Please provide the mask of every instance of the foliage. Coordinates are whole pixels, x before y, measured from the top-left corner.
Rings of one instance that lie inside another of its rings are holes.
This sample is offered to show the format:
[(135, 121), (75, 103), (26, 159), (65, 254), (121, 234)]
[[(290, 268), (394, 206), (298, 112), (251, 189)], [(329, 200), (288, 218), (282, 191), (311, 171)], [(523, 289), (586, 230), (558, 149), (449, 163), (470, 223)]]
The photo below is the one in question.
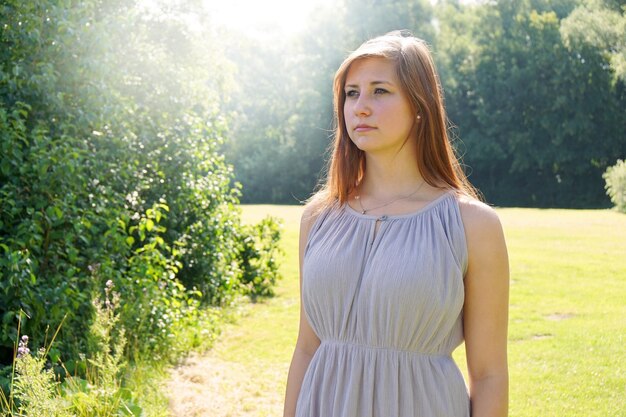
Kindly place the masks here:
[(606, 183), (605, 187), (607, 194), (610, 198), (616, 209), (622, 213), (626, 213), (626, 161), (622, 160), (618, 160), (616, 164), (607, 168), (607, 169), (603, 175)]
[(116, 312), (120, 302), (120, 294), (113, 291), (114, 285), (112, 281), (107, 281), (104, 298), (102, 302), (99, 297), (95, 297), (93, 303), (95, 314), (88, 336), (88, 355), (85, 366), (86, 370), (84, 379), (78, 376), (69, 376), (62, 384), (63, 389), (62, 396), (68, 399), (71, 404), (71, 409), (78, 416), (99, 416), (124, 415), (140, 416), (142, 411), (140, 407), (134, 403), (132, 393), (121, 385), (120, 379), (126, 364), (124, 357), (124, 349), (126, 344), (125, 329), (118, 325), (120, 317)]
[[(232, 46), (226, 48), (227, 57), (235, 63), (238, 69), (234, 76), (238, 86), (232, 91), (232, 98), (226, 106), (232, 120), (232, 138), (224, 144), (224, 152), (234, 165), (236, 180), (245, 184), (241, 202), (260, 201), (279, 203), (293, 203), (306, 199), (316, 184), (320, 165), (327, 143), (319, 138), (329, 126), (330, 111), (328, 98), (316, 89), (315, 82), (321, 76), (326, 84), (327, 73), (318, 69), (309, 73), (311, 79), (302, 80), (300, 74), (312, 63), (303, 61), (307, 56), (284, 55), (285, 41), (267, 44), (256, 39), (232, 34), (224, 37), (226, 44)], [(320, 49), (325, 57), (332, 56), (334, 51)], [(280, 71), (276, 67), (278, 62), (281, 66)]]
[(17, 375), (14, 382), (14, 395), (19, 403), (17, 414), (32, 417), (37, 417), (60, 416), (58, 417), (73, 416), (67, 410), (67, 405), (58, 399), (59, 394), (57, 381), (52, 370), (46, 368), (46, 355), (44, 349), (41, 349), (33, 355), (27, 353), (16, 358), (16, 371)]
[[(472, 19), (465, 23), (468, 28), (460, 47), (453, 36), (442, 36), (439, 40), (438, 49), (460, 65), (447, 69), (444, 85), (448, 84), (448, 106), (451, 118), (458, 126), (458, 132), (465, 145), (465, 161), (471, 168), (471, 178), (490, 200), (499, 204), (550, 207), (595, 207), (604, 205), (600, 183), (601, 172), (615, 155), (626, 151), (623, 142), (619, 140), (624, 122), (622, 86), (615, 85), (603, 59), (590, 48), (567, 49), (559, 33), (560, 22), (556, 13), (549, 10), (543, 11), (529, 1), (512, 3), (503, 2), (491, 7), (481, 6), (474, 17), (472, 9), (463, 10), (457, 19)], [(447, 33), (448, 25), (441, 32)], [(598, 136), (607, 139), (597, 141)]]
[(245, 288), (245, 293), (254, 297), (274, 295), (273, 288), (279, 275), (276, 251), (268, 251), (267, 248), (276, 248), (279, 242), (280, 236), (280, 230), (278, 224), (278, 220), (269, 217), (255, 225), (249, 225), (243, 230), (247, 236), (242, 242), (242, 247), (240, 254), (242, 261), (242, 276), (241, 280), (242, 284)]
[[(51, 352), (53, 360), (62, 359), (70, 373), (86, 373), (86, 367), (78, 358), (90, 349), (85, 336), (94, 317), (93, 295), (110, 279), (120, 293), (120, 325), (128, 331), (127, 353), (132, 360), (141, 354), (146, 359), (174, 359), (185, 349), (176, 338), (184, 333), (184, 327), (205, 321), (204, 305), (226, 305), (243, 292), (267, 291), (265, 280), (241, 282), (243, 274), (266, 276), (272, 265), (276, 242), (262, 238), (260, 229), (242, 227), (237, 209), (239, 186), (233, 183), (233, 171), (219, 151), (228, 132), (219, 101), (228, 85), (227, 63), (221, 56), (210, 26), (190, 24), (192, 0), (174, 5), (164, 2), (139, 3), (131, 1), (42, 2), (12, 0), (0, 5), (0, 254), (0, 363), (11, 364), (18, 313), (25, 311), (24, 330), (36, 345), (45, 345), (45, 330), (67, 317)], [(251, 262), (241, 254), (247, 239), (259, 240), (259, 257), (266, 261)]]
[(565, 40), (568, 45), (584, 44), (590, 46), (606, 58), (610, 65), (616, 78), (626, 82), (626, 3), (610, 0), (586, 0), (581, 2), (563, 22), (561, 26), (561, 31)]

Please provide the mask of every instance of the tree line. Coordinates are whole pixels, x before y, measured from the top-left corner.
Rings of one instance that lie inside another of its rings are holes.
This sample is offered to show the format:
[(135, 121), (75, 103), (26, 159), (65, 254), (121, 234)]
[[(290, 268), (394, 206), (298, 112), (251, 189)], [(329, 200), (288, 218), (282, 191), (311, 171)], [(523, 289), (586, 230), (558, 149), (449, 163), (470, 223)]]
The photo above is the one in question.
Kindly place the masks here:
[(626, 18), (624, 1), (600, 0), (537, 0), (477, 2), (409, 0), (363, 1), (343, 0), (324, 8), (319, 7), (296, 38), (274, 38), (272, 42), (224, 30), (225, 57), (234, 64), (235, 87), (225, 107), (232, 116), (231, 131), (223, 151), (234, 165), (236, 179), (243, 184), (242, 202), (291, 204), (308, 199), (324, 174), (325, 160), (332, 133), (332, 77), (342, 58), (366, 39), (396, 29), (408, 29), (431, 44), (444, 90), (452, 137), (471, 179), (490, 203), (508, 206), (556, 207), (607, 207), (610, 203), (604, 191), (603, 172), (626, 154)]

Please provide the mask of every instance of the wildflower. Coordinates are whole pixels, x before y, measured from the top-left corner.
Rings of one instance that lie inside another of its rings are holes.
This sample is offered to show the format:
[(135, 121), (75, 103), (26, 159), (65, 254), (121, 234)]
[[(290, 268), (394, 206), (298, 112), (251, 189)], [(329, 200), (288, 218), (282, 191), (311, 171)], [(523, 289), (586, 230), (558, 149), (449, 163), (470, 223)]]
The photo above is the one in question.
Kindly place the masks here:
[(28, 343), (29, 339), (27, 335), (23, 335), (21, 339), (18, 344), (17, 355), (18, 358), (21, 358), (31, 353), (28, 347)]
[(105, 307), (109, 310), (113, 308), (113, 304), (111, 301), (111, 293), (113, 289), (114, 285), (113, 281), (109, 279), (106, 283), (105, 286)]

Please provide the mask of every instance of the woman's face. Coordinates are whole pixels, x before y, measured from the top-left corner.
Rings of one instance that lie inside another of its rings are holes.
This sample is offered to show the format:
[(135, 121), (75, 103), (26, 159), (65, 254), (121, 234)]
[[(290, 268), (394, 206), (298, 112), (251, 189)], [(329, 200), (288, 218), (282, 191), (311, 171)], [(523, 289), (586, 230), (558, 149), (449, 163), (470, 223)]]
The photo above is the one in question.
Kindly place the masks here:
[(396, 75), (394, 63), (384, 58), (365, 58), (353, 62), (348, 71), (344, 88), (346, 97), (344, 105), (344, 113), (346, 128), (351, 139), (358, 148), (368, 153), (397, 152), (401, 150), (411, 133), (416, 121), (416, 115), (412, 109), (408, 98), (402, 89)]

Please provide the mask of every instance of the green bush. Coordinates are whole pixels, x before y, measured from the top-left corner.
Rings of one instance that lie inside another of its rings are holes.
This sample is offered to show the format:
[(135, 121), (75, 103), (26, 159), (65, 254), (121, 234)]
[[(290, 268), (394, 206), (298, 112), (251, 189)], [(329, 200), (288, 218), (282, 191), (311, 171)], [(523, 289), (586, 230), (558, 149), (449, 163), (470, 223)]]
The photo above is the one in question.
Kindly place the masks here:
[(241, 281), (245, 289), (245, 293), (253, 297), (274, 295), (273, 288), (279, 275), (276, 257), (277, 247), (280, 237), (280, 232), (278, 220), (271, 218), (267, 218), (257, 224), (247, 226), (244, 230), (244, 237), (240, 254), (242, 261), (242, 277)]
[(613, 166), (608, 167), (603, 176), (606, 182), (605, 187), (607, 193), (615, 207), (619, 211), (626, 214), (626, 161), (622, 160), (618, 160), (616, 164)]
[(277, 226), (269, 220), (257, 228), (242, 226), (237, 208), (240, 187), (233, 183), (233, 171), (219, 151), (228, 131), (220, 109), (219, 93), (226, 87), (224, 63), (210, 40), (211, 33), (191, 33), (185, 19), (174, 13), (166, 16), (146, 14), (135, 1), (59, 1), (9, 0), (0, 5), (0, 238), (0, 366), (12, 364), (18, 318), (24, 312), (23, 332), (29, 334), (33, 345), (45, 346), (46, 330), (65, 320), (49, 356), (53, 362), (60, 358), (72, 374), (87, 371), (78, 358), (90, 349), (85, 337), (96, 316), (92, 300), (110, 279), (120, 294), (120, 325), (127, 330), (127, 353), (130, 358), (169, 359), (185, 350), (176, 341), (183, 328), (206, 319), (203, 307), (225, 305), (241, 294), (269, 294), (276, 275)]
[[(84, 159), (79, 141), (71, 137), (53, 137), (45, 123), (36, 120), (33, 107), (18, 101), (10, 111), (0, 101), (0, 147), (2, 151), (0, 158), (0, 201), (3, 207), (0, 217), (0, 273), (3, 278), (0, 282), (0, 346), (6, 349), (0, 352), (0, 361), (5, 363), (16, 336), (17, 315), (23, 310), (27, 318), (26, 329), (31, 334), (36, 328), (42, 337), (47, 326), (54, 328), (67, 314), (67, 326), (74, 330), (65, 334), (64, 339), (71, 343), (76, 343), (76, 335), (84, 334), (88, 324), (84, 317), (90, 317), (91, 312), (89, 292), (93, 289), (87, 269), (87, 247), (91, 247), (96, 238), (90, 228), (90, 218), (97, 216), (86, 208), (87, 192), (87, 178), (81, 163)], [(34, 340), (41, 343), (37, 335)]]

